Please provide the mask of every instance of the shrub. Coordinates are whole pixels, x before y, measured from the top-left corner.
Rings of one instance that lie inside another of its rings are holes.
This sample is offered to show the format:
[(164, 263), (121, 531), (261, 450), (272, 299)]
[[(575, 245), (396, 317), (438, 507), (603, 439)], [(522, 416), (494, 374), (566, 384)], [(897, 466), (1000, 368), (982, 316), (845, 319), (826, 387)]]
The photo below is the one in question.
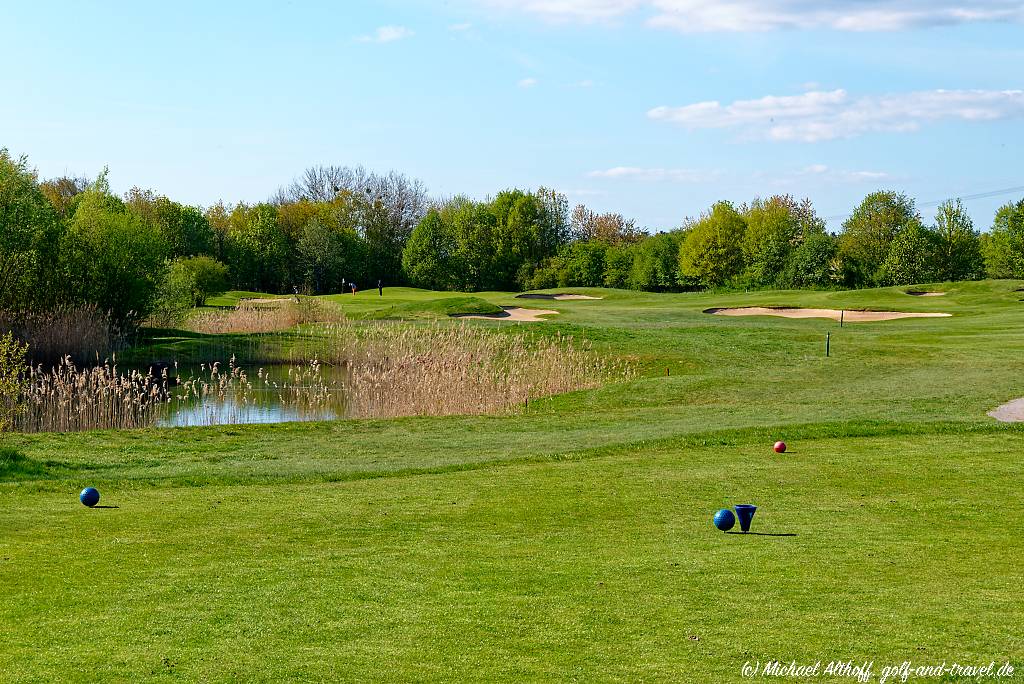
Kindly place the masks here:
[(648, 291), (666, 291), (677, 290), (682, 283), (679, 271), (680, 246), (686, 235), (681, 230), (659, 234), (646, 238), (631, 248), (630, 268), (627, 284), (630, 289)]
[(780, 286), (787, 288), (822, 288), (833, 287), (841, 283), (843, 278), (837, 258), (838, 246), (835, 238), (825, 233), (817, 233), (807, 237), (802, 244), (793, 251), (779, 280)]
[(9, 430), (14, 426), (16, 418), (21, 410), (21, 392), (25, 367), (25, 355), (27, 351), (27, 346), (20, 343), (9, 332), (0, 337), (0, 432)]

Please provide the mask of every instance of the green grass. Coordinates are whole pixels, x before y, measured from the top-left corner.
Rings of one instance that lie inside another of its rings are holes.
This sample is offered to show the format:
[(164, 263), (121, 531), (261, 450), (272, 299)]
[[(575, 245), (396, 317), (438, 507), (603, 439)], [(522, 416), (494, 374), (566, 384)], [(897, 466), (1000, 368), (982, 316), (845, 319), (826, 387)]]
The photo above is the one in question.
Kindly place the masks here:
[[(639, 363), (641, 379), (537, 401), (516, 415), (7, 436), (0, 458), (0, 669), (4, 681), (112, 680), (257, 681), (738, 681), (744, 661), (875, 660), (877, 673), (885, 663), (1024, 662), (1020, 577), (1024, 428), (995, 424), (984, 412), (1024, 393), (1024, 309), (1017, 281), (920, 285), (950, 293), (940, 298), (911, 297), (902, 288), (848, 292), (774, 292), (661, 295), (597, 289), (600, 301), (529, 301), (504, 292), (470, 294), (472, 306), (538, 305), (561, 312), (542, 323), (512, 325), (478, 321), (498, 333), (569, 334)], [(354, 318), (440, 319), (462, 295), (386, 287), (383, 299), (375, 292), (327, 297)], [(706, 307), (764, 305), (950, 312), (953, 317), (867, 323), (708, 316)], [(743, 502), (757, 503), (754, 531), (795, 536), (723, 535), (710, 526), (715, 509)], [(146, 354), (189, 354), (209, 339), (165, 331), (153, 334)], [(88, 510), (77, 503), (77, 491), (89, 484), (99, 487), (108, 509)], [(791, 453), (776, 457), (769, 447), (779, 437), (790, 443)], [(824, 358), (824, 334), (832, 335), (832, 357)]]
[(453, 316), (476, 314), (495, 314), (503, 312), (502, 308), (479, 297), (468, 296), (448, 297), (423, 302), (417, 301), (411, 301), (393, 305), (388, 308), (356, 313), (353, 318), (405, 320), (428, 319), (441, 319)]

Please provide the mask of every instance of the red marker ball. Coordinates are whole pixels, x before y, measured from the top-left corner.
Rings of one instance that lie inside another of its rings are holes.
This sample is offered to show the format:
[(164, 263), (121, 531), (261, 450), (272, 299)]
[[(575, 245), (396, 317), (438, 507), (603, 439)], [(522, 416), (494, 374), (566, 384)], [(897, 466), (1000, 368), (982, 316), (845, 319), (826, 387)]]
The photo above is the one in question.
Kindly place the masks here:
[(787, 446), (784, 441), (779, 441), (775, 443), (773, 448), (776, 453), (783, 453), (787, 450)]

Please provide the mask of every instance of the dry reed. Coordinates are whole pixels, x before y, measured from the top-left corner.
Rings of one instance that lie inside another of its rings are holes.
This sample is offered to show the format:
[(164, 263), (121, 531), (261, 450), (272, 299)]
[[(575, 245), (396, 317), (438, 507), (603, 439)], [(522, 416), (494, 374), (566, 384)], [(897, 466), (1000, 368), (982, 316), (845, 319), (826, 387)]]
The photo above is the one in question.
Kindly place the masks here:
[(165, 370), (160, 377), (135, 371), (121, 373), (113, 363), (86, 369), (78, 369), (70, 357), (66, 357), (50, 370), (44, 370), (42, 366), (31, 367), (25, 374), (19, 411), (15, 418), (15, 430), (22, 432), (64, 432), (103, 428), (134, 428), (152, 425), (157, 417), (159, 407), (171, 400), (171, 391)]
[[(131, 370), (123, 373), (111, 362), (93, 368), (79, 369), (68, 357), (47, 372), (41, 366), (26, 370), (18, 410), (15, 414), (14, 429), (21, 432), (68, 432), (95, 429), (124, 429), (156, 426), (173, 414), (177, 408), (192, 406), (207, 407), (228, 403), (242, 408), (256, 404), (260, 394), (272, 394), (279, 406), (291, 409), (298, 415), (322, 416), (332, 397), (332, 390), (323, 379), (319, 362), (315, 360), (303, 366), (289, 367), (285, 380), (275, 381), (260, 368), (255, 382), (231, 359), (222, 371), (220, 362), (202, 365), (199, 377), (190, 377), (180, 382), (163, 369), (159, 375)], [(208, 409), (192, 424), (205, 425), (227, 422), (223, 411)]]
[(339, 321), (344, 319), (342, 312), (337, 308), (312, 299), (262, 300), (241, 300), (234, 309), (225, 311), (202, 311), (197, 313), (189, 320), (188, 327), (195, 332), (210, 334), (250, 334), (274, 332), (288, 330), (299, 325), (317, 322)]
[(30, 345), (30, 360), (36, 364), (56, 364), (68, 356), (77, 363), (109, 357), (124, 345), (125, 338), (108, 314), (101, 312), (94, 304), (75, 307), (62, 307), (49, 311), (31, 311), (16, 313), (0, 311), (0, 333), (11, 331), (15, 337)]
[[(260, 367), (254, 377), (237, 364), (234, 357), (223, 367), (221, 363), (203, 364), (198, 375), (178, 382), (165, 367), (160, 374), (122, 371), (109, 362), (95, 368), (78, 369), (69, 357), (48, 372), (37, 366), (26, 372), (21, 411), (15, 419), (15, 429), (23, 432), (66, 431), (107, 428), (131, 428), (158, 425), (180, 408), (191, 408), (190, 419), (175, 424), (209, 425), (225, 422), (245, 422), (248, 408), (270, 401), (289, 411), (290, 420), (342, 416), (361, 418), (495, 414), (519, 411), (531, 400), (567, 392), (593, 388), (609, 381), (629, 380), (637, 375), (633, 365), (595, 354), (590, 347), (565, 336), (548, 337), (526, 334), (502, 334), (465, 323), (417, 325), (384, 322), (358, 325), (345, 322), (318, 326), (302, 339), (303, 344), (291, 347), (287, 374), (279, 380)], [(339, 368), (335, 383), (324, 378), (324, 363)], [(236, 409), (224, 412), (225, 404)]]
[(592, 388), (610, 380), (625, 380), (636, 376), (632, 365), (594, 354), (588, 344), (577, 345), (571, 336), (542, 337), (525, 334), (501, 335), (473, 325), (437, 323), (426, 326), (413, 326), (385, 322), (360, 326), (348, 324), (328, 326), (325, 331), (327, 342), (320, 355), (327, 362), (346, 367), (346, 416), (376, 418), (419, 415), (476, 415), (515, 411), (530, 400), (567, 392)]

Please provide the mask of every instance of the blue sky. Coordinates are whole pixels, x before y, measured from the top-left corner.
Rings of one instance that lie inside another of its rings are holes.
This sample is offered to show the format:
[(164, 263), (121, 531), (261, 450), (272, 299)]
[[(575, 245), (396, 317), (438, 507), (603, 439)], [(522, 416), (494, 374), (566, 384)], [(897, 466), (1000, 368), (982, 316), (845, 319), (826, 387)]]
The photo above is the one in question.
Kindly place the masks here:
[[(720, 198), (738, 202), (783, 191), (810, 197), (835, 228), (865, 193), (880, 188), (903, 190), (923, 203), (1024, 185), (1024, 3), (1005, 0), (729, 0), (469, 0), (343, 3), (341, 2), (9, 3), (0, 8), (5, 38), (0, 44), (0, 145), (28, 157), (44, 178), (67, 173), (93, 176), (106, 165), (115, 191), (147, 186), (185, 203), (260, 201), (312, 164), (364, 165), (375, 171), (397, 170), (422, 179), (437, 197), (462, 193), (481, 198), (507, 187), (554, 187), (600, 211), (620, 211), (650, 229), (672, 228)], [(966, 202), (979, 228), (988, 228), (995, 208), (1023, 191)]]

